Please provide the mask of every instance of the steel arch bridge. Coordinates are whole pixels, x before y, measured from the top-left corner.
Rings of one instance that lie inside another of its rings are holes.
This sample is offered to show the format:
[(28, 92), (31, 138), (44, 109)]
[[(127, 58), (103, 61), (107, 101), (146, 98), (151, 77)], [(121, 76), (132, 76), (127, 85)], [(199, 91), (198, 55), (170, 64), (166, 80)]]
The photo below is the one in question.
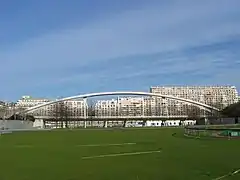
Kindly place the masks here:
[(188, 99), (176, 97), (174, 96), (158, 94), (154, 93), (144, 92), (126, 91), (118, 91), (114, 92), (107, 92), (91, 93), (73, 96), (68, 97), (49, 102), (32, 107), (22, 111), (21, 113), (30, 113), (36, 110), (45, 106), (46, 106), (60, 102), (77, 99), (81, 98), (85, 99), (84, 98), (96, 97), (100, 96), (119, 95), (134, 95), (147, 96), (164, 98), (176, 100), (181, 102), (185, 102), (202, 108), (208, 111), (212, 111), (212, 110), (216, 111), (220, 111), (218, 108), (202, 103)]

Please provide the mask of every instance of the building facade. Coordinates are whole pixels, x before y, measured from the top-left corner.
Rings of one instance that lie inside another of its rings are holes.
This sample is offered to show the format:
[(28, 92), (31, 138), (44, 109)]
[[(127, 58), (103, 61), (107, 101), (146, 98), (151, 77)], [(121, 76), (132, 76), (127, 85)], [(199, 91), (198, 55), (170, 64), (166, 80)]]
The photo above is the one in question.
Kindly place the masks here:
[[(235, 86), (171, 86), (167, 87), (151, 87), (150, 90), (151, 93), (155, 93), (164, 95), (168, 95), (183, 98), (188, 99), (209, 105), (220, 109), (220, 110), (238, 101), (238, 94), (237, 90)], [(200, 108), (196, 108), (196, 107), (187, 103), (182, 102), (175, 100), (159, 98), (157, 103), (163, 104), (170, 115), (182, 115), (186, 114), (189, 115), (189, 111), (193, 112), (193, 109), (199, 112), (195, 112), (195, 114), (197, 114), (204, 115), (205, 111)]]
[(95, 105), (95, 108), (96, 116), (100, 117), (106, 116), (104, 117), (113, 116), (140, 116), (144, 115), (145, 108), (144, 107), (145, 102), (143, 97), (122, 97), (124, 98), (120, 98), (108, 100), (98, 100)]
[[(95, 106), (96, 115), (99, 116), (146, 116), (169, 117), (177, 117), (202, 116), (206, 116), (206, 112), (203, 108), (195, 106), (191, 104), (179, 101), (166, 98), (146, 97), (126, 97), (109, 100), (98, 100)], [(166, 95), (188, 99), (209, 105), (215, 107), (219, 108), (220, 110), (234, 103), (238, 102), (238, 94), (237, 90), (235, 86), (172, 86), (170, 87), (151, 87), (149, 92), (159, 94)]]
[(50, 99), (42, 98), (34, 98), (30, 96), (22, 96), (22, 98), (17, 101), (16, 106), (18, 107), (27, 108), (31, 107), (51, 101)]
[[(157, 117), (186, 117), (199, 115), (200, 116), (206, 116), (206, 111), (199, 107), (183, 102), (166, 98), (145, 96), (143, 97), (136, 96), (134, 97), (124, 97), (108, 100), (99, 100), (91, 106), (89, 106), (85, 99), (72, 100), (46, 106), (45, 106), (33, 112), (33, 116), (44, 117), (55, 117), (57, 112), (62, 108), (65, 107), (65, 111), (67, 111), (68, 117), (77, 118), (82, 118), (92, 116), (101, 118), (106, 117), (148, 117), (152, 116)], [(235, 86), (172, 86), (162, 87), (159, 86), (155, 87), (151, 87), (149, 92), (165, 95), (188, 99), (202, 103), (222, 109), (230, 105), (239, 101), (239, 98), (237, 90)], [(24, 108), (24, 109), (44, 103), (54, 101), (57, 99), (38, 98), (34, 98), (30, 96), (23, 96), (16, 104), (16, 108)]]
[(229, 105), (237, 102), (238, 100), (238, 94), (237, 90), (235, 86), (178, 86), (174, 86), (170, 87), (151, 87), (149, 92), (156, 93), (165, 95), (169, 95), (182, 98), (188, 99), (199, 102), (216, 107), (220, 109), (222, 109)]
[[(83, 117), (85, 112), (86, 115), (87, 103), (83, 100), (70, 100), (68, 101), (62, 102), (45, 106), (33, 112), (32, 115), (37, 116), (35, 117), (51, 118), (55, 118), (61, 114), (67, 116), (71, 118), (74, 118)], [(16, 102), (16, 109), (26, 109), (34, 106), (53, 101), (58, 100), (56, 99), (36, 98), (34, 98), (30, 96), (24, 96)]]

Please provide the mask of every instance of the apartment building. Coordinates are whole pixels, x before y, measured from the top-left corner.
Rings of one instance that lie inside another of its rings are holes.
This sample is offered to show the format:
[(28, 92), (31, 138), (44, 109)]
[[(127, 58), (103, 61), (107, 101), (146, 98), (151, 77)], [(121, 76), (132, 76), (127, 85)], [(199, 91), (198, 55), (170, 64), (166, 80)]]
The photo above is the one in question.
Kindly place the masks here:
[[(46, 116), (44, 117), (52, 116), (57, 107), (62, 104), (68, 108), (69, 115), (76, 118), (80, 117), (84, 117), (89, 115), (89, 109), (94, 110), (94, 116), (98, 117), (121, 116), (153, 116), (176, 117), (184, 117), (189, 116), (189, 112), (196, 114), (205, 115), (205, 110), (200, 108), (196, 108), (195, 106), (188, 103), (183, 102), (166, 98), (143, 96), (145, 97), (134, 96), (136, 97), (123, 97), (114, 99), (106, 100), (98, 100), (92, 107), (88, 107), (87, 102), (82, 99), (76, 100), (66, 101), (61, 103), (49, 105), (42, 108), (38, 110), (34, 111), (33, 115), (38, 116)], [(168, 86), (164, 87), (158, 86), (156, 87), (151, 87), (150, 90), (151, 93), (156, 93), (164, 95), (168, 95), (192, 100), (213, 106), (222, 109), (231, 104), (238, 102), (239, 98), (237, 90), (235, 86)], [(30, 96), (24, 96), (16, 102), (16, 107), (21, 108), (27, 108), (44, 103), (48, 102), (53, 101), (52, 99), (40, 98), (34, 98)]]
[[(166, 98), (146, 97), (123, 97), (125, 98), (120, 98), (108, 100), (98, 100), (95, 106), (96, 115), (99, 116), (148, 116), (181, 117), (185, 117), (190, 115), (194, 115), (198, 114), (203, 116), (206, 115), (206, 111), (191, 104), (179, 101)], [(170, 86), (166, 87), (151, 87), (150, 90), (151, 93), (156, 93), (164, 95), (168, 95), (183, 98), (188, 99), (206, 104), (222, 109), (231, 104), (238, 102), (238, 94), (237, 90), (235, 86)]]
[[(62, 102), (45, 106), (37, 110), (32, 113), (34, 116), (49, 117), (54, 116), (54, 114), (58, 113), (56, 112), (61, 110), (59, 109), (64, 106), (67, 111), (68, 115), (69, 116), (77, 118), (78, 117), (82, 117), (84, 116), (84, 112), (87, 108), (87, 103), (82, 100), (70, 100), (68, 101)], [(21, 109), (25, 109), (38, 105), (49, 102), (54, 101), (54, 99), (40, 98), (34, 98), (30, 96), (22, 96), (22, 98), (18, 100), (16, 104), (16, 108)], [(84, 108), (85, 106), (85, 110)]]
[(119, 103), (118, 99), (113, 99), (109, 100), (98, 100), (95, 105), (94, 107), (95, 111), (97, 117), (101, 117), (105, 116), (103, 117), (112, 116), (117, 116), (119, 115), (118, 106), (118, 101)]
[(120, 98), (108, 100), (98, 100), (95, 105), (96, 116), (137, 116), (141, 116), (143, 115), (145, 110), (144, 107), (145, 102), (143, 97), (122, 97), (124, 98)]
[(144, 115), (144, 109), (145, 111), (144, 104), (144, 98), (142, 97), (124, 97), (119, 99), (119, 112), (120, 116), (140, 116)]
[(50, 99), (42, 98), (34, 98), (30, 96), (22, 96), (21, 99), (18, 100), (16, 104), (17, 107), (27, 108), (31, 107), (44, 103), (52, 101)]
[(220, 109), (221, 109), (229, 105), (237, 102), (238, 100), (238, 94), (237, 90), (235, 86), (172, 86), (166, 87), (162, 86), (164, 87), (151, 87), (149, 92), (156, 93), (165, 95), (169, 95), (193, 100), (199, 102), (214, 106)]
[[(216, 107), (220, 109), (222, 109), (238, 101), (238, 94), (237, 90), (235, 86), (172, 86), (162, 87), (158, 86), (156, 87), (151, 87), (150, 90), (151, 93), (156, 93), (164, 95), (168, 95), (183, 98), (188, 99), (199, 102)], [(165, 100), (164, 98), (159, 98), (158, 103), (162, 104), (163, 103), (167, 108), (169, 112), (167, 113), (177, 115), (182, 115), (186, 114), (188, 110), (194, 107), (194, 106), (187, 103), (169, 99)], [(202, 115), (205, 112), (202, 110), (200, 110)]]

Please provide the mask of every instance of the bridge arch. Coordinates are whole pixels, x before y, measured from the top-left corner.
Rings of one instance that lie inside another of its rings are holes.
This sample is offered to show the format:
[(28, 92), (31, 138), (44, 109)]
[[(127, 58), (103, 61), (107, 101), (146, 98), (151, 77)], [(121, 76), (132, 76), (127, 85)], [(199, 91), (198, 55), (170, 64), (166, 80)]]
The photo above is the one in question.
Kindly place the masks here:
[(177, 100), (183, 102), (189, 103), (199, 107), (201, 107), (208, 111), (214, 110), (215, 111), (219, 111), (219, 109), (215, 107), (202, 103), (188, 99), (176, 97), (174, 96), (158, 94), (154, 93), (144, 92), (124, 91), (119, 91), (115, 92), (107, 92), (91, 93), (79, 95), (73, 96), (68, 97), (49, 102), (32, 107), (29, 108), (21, 112), (24, 113), (29, 113), (34, 111), (45, 106), (46, 106), (60, 102), (65, 101), (77, 99), (82, 98), (95, 97), (100, 96), (119, 95), (135, 95), (148, 96), (165, 98), (170, 99)]

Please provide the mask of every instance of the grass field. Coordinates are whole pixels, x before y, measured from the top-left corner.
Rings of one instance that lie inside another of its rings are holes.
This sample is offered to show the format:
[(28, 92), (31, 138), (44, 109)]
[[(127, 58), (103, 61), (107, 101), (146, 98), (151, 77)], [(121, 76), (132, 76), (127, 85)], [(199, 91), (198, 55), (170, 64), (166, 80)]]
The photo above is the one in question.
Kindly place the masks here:
[[(0, 180), (163, 180), (212, 180), (234, 171), (240, 169), (240, 140), (210, 139), (201, 139), (187, 138), (183, 136), (183, 129), (177, 128), (160, 128), (158, 129), (122, 129), (110, 130), (64, 130), (37, 132), (22, 132), (7, 134), (0, 136), (0, 153), (1, 157), (0, 164)], [(240, 173), (233, 176), (221, 179), (240, 180)], [(176, 132), (175, 136), (171, 135)]]

